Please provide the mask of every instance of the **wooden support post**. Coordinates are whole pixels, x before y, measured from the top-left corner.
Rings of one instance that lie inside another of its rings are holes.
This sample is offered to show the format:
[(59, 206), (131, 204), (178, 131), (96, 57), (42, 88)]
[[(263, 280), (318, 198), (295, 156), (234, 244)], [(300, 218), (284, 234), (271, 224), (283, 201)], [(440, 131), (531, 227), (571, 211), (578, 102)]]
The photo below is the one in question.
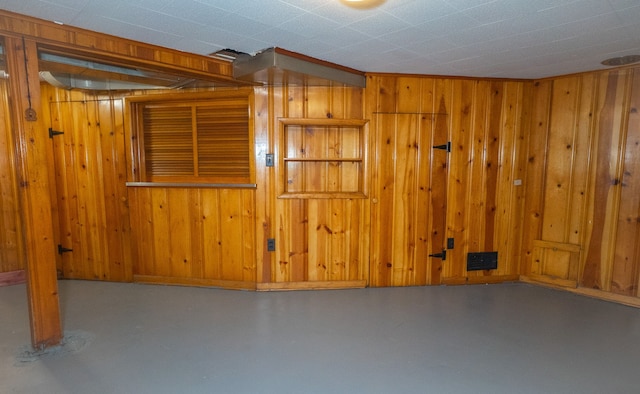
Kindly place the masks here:
[(27, 262), (26, 269), (32, 346), (39, 351), (61, 343), (62, 336), (56, 267), (56, 255), (51, 211), (52, 205), (48, 174), (47, 145), (49, 141), (46, 128), (40, 113), (41, 103), (39, 80), (37, 47), (35, 41), (6, 37), (5, 42), (6, 61), (9, 77), (13, 132), (13, 141), (15, 152), (21, 214), (24, 221), (23, 225)]

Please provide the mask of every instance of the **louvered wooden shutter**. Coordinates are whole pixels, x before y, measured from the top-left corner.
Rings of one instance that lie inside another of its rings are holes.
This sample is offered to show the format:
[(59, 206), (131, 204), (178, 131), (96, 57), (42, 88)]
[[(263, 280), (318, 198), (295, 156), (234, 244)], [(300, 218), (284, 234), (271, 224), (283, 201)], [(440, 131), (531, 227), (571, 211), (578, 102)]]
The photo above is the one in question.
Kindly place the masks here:
[(146, 175), (148, 181), (208, 182), (231, 183), (247, 183), (250, 179), (250, 142), (248, 97), (221, 97), (205, 101), (191, 102), (150, 103), (143, 105), (142, 118)]
[(160, 105), (153, 105), (144, 107), (143, 115), (145, 158), (147, 177), (162, 176), (194, 176), (192, 112), (192, 107), (184, 107)]
[(249, 134), (248, 130), (249, 120), (247, 102), (237, 99), (221, 100), (212, 105), (201, 105), (196, 108), (198, 156), (198, 168), (200, 176), (210, 176), (218, 178), (234, 178), (248, 179), (250, 174), (249, 159)]

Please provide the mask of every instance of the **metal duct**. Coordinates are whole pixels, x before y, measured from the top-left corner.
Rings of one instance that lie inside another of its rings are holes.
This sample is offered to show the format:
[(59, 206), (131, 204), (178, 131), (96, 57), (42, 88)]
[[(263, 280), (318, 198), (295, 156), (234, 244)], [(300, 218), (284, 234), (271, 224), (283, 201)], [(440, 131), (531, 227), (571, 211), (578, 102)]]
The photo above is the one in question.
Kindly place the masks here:
[(366, 87), (366, 78), (363, 72), (275, 47), (265, 50), (253, 56), (241, 54), (234, 60), (234, 78), (245, 81), (270, 85), (285, 85), (323, 86), (336, 84), (341, 84), (358, 87)]
[(60, 73), (53, 73), (45, 71), (40, 73), (40, 77), (41, 79), (58, 88), (67, 89), (95, 90), (102, 91), (129, 90), (166, 89), (164, 86), (150, 85), (140, 83), (116, 80), (104, 79), (88, 79), (77, 75)]

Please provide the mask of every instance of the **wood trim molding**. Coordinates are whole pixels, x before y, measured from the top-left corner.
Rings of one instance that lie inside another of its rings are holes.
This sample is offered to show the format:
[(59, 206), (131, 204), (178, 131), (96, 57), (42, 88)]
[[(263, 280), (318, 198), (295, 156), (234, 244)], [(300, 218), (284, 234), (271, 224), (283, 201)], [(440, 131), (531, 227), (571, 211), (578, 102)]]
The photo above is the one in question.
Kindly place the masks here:
[(524, 283), (570, 292), (579, 295), (616, 303), (637, 308), (640, 308), (640, 298), (617, 294), (601, 290), (582, 287), (568, 287), (547, 281), (538, 281), (536, 278), (528, 276), (521, 276), (520, 281)]
[(4, 272), (0, 273), (0, 287), (21, 284), (26, 282), (26, 274), (25, 270), (19, 270), (15, 271)]
[(188, 286), (211, 287), (241, 290), (256, 290), (256, 282), (246, 281), (221, 280), (198, 278), (188, 278), (170, 277), (147, 275), (134, 275), (132, 280), (136, 283), (147, 284), (176, 285), (181, 286)]
[(257, 291), (272, 291), (295, 290), (309, 290), (332, 289), (343, 289), (362, 288), (366, 287), (366, 280), (354, 280), (352, 281), (313, 281), (291, 282), (282, 282), (260, 283), (257, 284)]
[(223, 82), (229, 85), (247, 85), (247, 83), (233, 79), (233, 66), (231, 62), (210, 57), (192, 54), (135, 41), (65, 25), (58, 24), (48, 21), (6, 11), (0, 9), (0, 34), (9, 37), (30, 39), (36, 41), (40, 47), (56, 52), (76, 55), (93, 59), (108, 61), (123, 65), (135, 65), (161, 71), (178, 73), (204, 79)]
[(520, 277), (517, 275), (489, 275), (487, 276), (481, 276), (459, 277), (453, 277), (445, 278), (441, 281), (443, 285), (456, 285), (479, 284), (491, 284), (507, 282), (511, 282), (518, 281)]

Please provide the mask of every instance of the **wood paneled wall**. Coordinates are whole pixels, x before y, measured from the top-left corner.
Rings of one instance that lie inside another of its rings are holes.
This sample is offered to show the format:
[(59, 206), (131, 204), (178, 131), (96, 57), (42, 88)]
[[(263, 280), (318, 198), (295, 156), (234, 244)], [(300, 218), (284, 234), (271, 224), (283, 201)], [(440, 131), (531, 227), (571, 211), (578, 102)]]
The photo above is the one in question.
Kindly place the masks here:
[(63, 277), (70, 278), (121, 281), (131, 281), (131, 238), (129, 220), (129, 205), (125, 182), (127, 173), (122, 106), (122, 99), (118, 96), (94, 94), (76, 90), (68, 91), (43, 83), (41, 89), (44, 105), (42, 113), (47, 125), (55, 131), (63, 133), (50, 138), (52, 168), (51, 177), (52, 193), (55, 197), (54, 216), (54, 228), (56, 235), (56, 244), (73, 250), (58, 256), (58, 270)]
[[(519, 243), (524, 200), (524, 187), (517, 184), (524, 176), (531, 90), (531, 82), (378, 75), (369, 75), (367, 83), (366, 117), (374, 118), (378, 113), (416, 114), (444, 116), (447, 137), (451, 142), (451, 152), (447, 160), (447, 173), (445, 183), (428, 185), (430, 194), (438, 191), (446, 195), (446, 205), (443, 212), (433, 212), (432, 216), (443, 215), (446, 219), (446, 237), (455, 238), (455, 248), (447, 251), (447, 261), (425, 271), (431, 273), (429, 279), (422, 278), (420, 282), (442, 283), (488, 282), (498, 280), (517, 279), (519, 272)], [(499, 256), (498, 269), (487, 271), (466, 271), (467, 252), (497, 251)], [(406, 231), (422, 222), (419, 211), (409, 212), (412, 219), (396, 217), (384, 224), (395, 232)], [(402, 204), (401, 199), (418, 192), (420, 188), (395, 194), (395, 204)], [(373, 255), (371, 259), (374, 264), (387, 264), (383, 258)], [(376, 178), (376, 168), (387, 164), (374, 162), (372, 177)], [(429, 157), (424, 157), (417, 167), (429, 165)], [(399, 183), (396, 178), (396, 186), (416, 188), (416, 185)], [(406, 248), (415, 248), (415, 241), (406, 240)], [(440, 264), (421, 260), (418, 264)], [(409, 285), (401, 280), (394, 285)], [(413, 143), (408, 143), (406, 148), (411, 150)], [(405, 228), (396, 227), (404, 221)], [(390, 270), (382, 275), (393, 275)], [(373, 145), (384, 142), (372, 141)], [(378, 272), (386, 271), (373, 267)], [(380, 196), (372, 195), (375, 200)]]
[(145, 282), (218, 286), (234, 288), (255, 288), (256, 275), (255, 244), (255, 191), (250, 189), (167, 188), (163, 187), (133, 187), (129, 189), (134, 254), (134, 281)]
[(24, 241), (22, 233), (22, 219), (20, 212), (18, 194), (18, 186), (14, 156), (13, 130), (10, 118), (8, 91), (8, 81), (0, 78), (0, 208), (0, 273), (21, 270), (25, 269), (25, 258)]
[[(256, 87), (253, 111), (255, 131), (256, 189), (126, 187), (127, 157), (122, 97), (70, 92), (44, 86), (42, 114), (53, 127), (62, 124), (73, 128), (71, 143), (53, 142), (50, 154), (52, 193), (57, 204), (53, 209), (56, 242), (60, 244), (78, 229), (86, 238), (75, 246), (81, 250), (90, 239), (104, 238), (83, 253), (80, 266), (64, 254), (57, 264), (67, 277), (115, 280), (136, 280), (265, 289), (290, 288), (381, 286), (499, 281), (518, 278), (549, 283), (634, 304), (640, 295), (640, 193), (638, 148), (640, 144), (640, 68), (628, 68), (532, 81), (512, 81), (378, 74), (368, 74), (367, 88), (280, 86)], [(278, 118), (367, 119), (370, 127), (364, 197), (321, 198), (281, 196), (279, 168), (265, 166), (266, 153), (282, 154)], [(0, 121), (2, 220), (0, 273), (25, 267), (13, 158), (6, 81), (0, 81), (0, 104), (4, 114)], [(497, 270), (466, 271), (468, 252), (498, 251)], [(172, 67), (193, 74), (220, 73), (217, 78), (227, 81), (227, 71), (202, 62), (184, 64), (168, 55)], [(452, 151), (442, 160), (423, 146), (441, 143), (442, 134), (451, 142)], [(48, 43), (49, 50), (87, 44), (63, 40), (58, 27), (44, 23), (59, 37)], [(424, 258), (444, 246), (448, 237), (456, 242), (443, 263)], [(163, 62), (142, 44), (142, 63), (151, 66)], [(17, 34), (11, 22), (16, 15), (2, 15), (0, 30)], [(27, 18), (26, 30), (39, 39), (38, 21)], [(108, 50), (116, 38), (98, 42), (102, 51)], [(267, 239), (275, 239), (276, 251), (267, 251)], [(390, 256), (402, 256), (403, 264), (392, 263)], [(118, 58), (132, 55), (119, 51)]]
[(523, 238), (523, 272), (528, 279), (574, 288), (578, 291), (633, 303), (628, 297), (637, 297), (640, 278), (640, 113), (640, 67), (589, 73), (536, 81), (533, 93), (532, 120), (527, 169), (527, 198)]
[[(368, 199), (360, 198), (279, 198), (278, 171), (283, 170), (265, 166), (265, 155), (269, 153), (282, 154), (277, 151), (279, 144), (279, 118), (363, 119), (363, 90), (358, 88), (277, 86), (279, 87), (255, 88), (255, 117), (257, 200), (257, 223), (258, 289), (265, 289), (348, 287), (363, 287), (368, 277), (368, 232), (369, 214)], [(273, 253), (266, 250), (267, 238), (275, 238), (276, 249)]]

